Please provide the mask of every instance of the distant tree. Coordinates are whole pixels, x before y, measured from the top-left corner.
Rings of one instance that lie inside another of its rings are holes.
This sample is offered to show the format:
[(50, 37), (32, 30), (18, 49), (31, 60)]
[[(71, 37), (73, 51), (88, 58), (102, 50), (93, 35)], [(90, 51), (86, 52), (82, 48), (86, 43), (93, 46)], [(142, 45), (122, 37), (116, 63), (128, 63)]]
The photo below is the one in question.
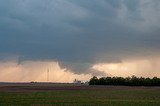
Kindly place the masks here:
[(160, 86), (160, 79), (156, 77), (153, 77), (152, 82), (153, 85), (157, 85)]
[(98, 79), (95, 75), (94, 77), (90, 79), (89, 84), (92, 85), (98, 85)]
[(99, 85), (106, 85), (106, 82), (104, 77), (103, 77), (99, 79), (98, 82)]
[(98, 79), (95, 75), (94, 77), (90, 79), (89, 84), (92, 85), (119, 85), (134, 86), (160, 86), (160, 78), (154, 77), (152, 79), (150, 78), (146, 78), (140, 77), (140, 78), (133, 75), (134, 76), (124, 78), (122, 77), (103, 77)]
[(107, 85), (111, 85), (112, 83), (113, 82), (111, 77), (106, 77), (105, 80), (105, 84)]

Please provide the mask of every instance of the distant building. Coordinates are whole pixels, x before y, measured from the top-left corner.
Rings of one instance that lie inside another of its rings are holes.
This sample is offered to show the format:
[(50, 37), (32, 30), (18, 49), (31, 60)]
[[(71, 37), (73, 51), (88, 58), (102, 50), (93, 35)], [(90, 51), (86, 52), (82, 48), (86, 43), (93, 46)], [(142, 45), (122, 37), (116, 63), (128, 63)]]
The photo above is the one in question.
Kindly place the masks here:
[(82, 84), (82, 81), (76, 79), (72, 82), (75, 84), (79, 84), (77, 85)]

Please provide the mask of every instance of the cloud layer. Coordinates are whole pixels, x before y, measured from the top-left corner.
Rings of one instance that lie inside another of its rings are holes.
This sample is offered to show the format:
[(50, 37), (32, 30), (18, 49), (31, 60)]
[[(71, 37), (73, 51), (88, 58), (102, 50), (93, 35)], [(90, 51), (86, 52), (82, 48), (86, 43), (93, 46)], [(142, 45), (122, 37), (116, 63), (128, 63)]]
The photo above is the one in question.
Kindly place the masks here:
[(4, 62), (0, 62), (0, 82), (32, 82), (30, 81), (39, 82), (66, 82), (64, 83), (72, 82), (75, 80), (73, 79), (78, 79), (82, 81), (90, 80), (88, 79), (91, 78), (91, 74), (82, 74), (80, 75), (72, 73), (74, 72), (67, 71), (64, 69), (60, 68), (57, 62), (49, 61), (41, 62), (43, 61), (27, 61), (20, 63), (22, 64), (17, 64), (16, 60), (11, 60)]
[[(42, 61), (51, 60), (58, 61), (61, 67), (72, 71), (79, 74), (85, 73), (89, 73), (96, 74), (91, 67), (95, 64), (100, 63), (119, 63), (127, 59), (159, 57), (160, 39), (160, 0), (133, 0), (135, 1), (127, 0), (59, 0), (0, 0), (0, 57), (1, 61), (6, 59), (15, 57), (19, 58), (19, 62), (28, 61), (26, 60), (37, 61)], [(103, 75), (103, 72), (98, 74)]]

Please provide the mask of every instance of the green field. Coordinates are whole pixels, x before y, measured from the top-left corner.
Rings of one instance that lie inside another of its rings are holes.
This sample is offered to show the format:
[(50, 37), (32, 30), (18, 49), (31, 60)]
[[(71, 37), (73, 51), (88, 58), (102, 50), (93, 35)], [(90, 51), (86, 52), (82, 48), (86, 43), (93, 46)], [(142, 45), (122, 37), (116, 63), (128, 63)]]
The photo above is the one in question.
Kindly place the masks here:
[(31, 91), (30, 93), (29, 89), (33, 87), (21, 87), (21, 89), (28, 89), (28, 91), (22, 92), (4, 92), (0, 91), (0, 106), (160, 106), (160, 88), (154, 87), (156, 88), (150, 87), (147, 88), (143, 87), (116, 87), (108, 87), (98, 88), (93, 86), (91, 90), (86, 87), (86, 89), (68, 90), (61, 90), (41, 91)]

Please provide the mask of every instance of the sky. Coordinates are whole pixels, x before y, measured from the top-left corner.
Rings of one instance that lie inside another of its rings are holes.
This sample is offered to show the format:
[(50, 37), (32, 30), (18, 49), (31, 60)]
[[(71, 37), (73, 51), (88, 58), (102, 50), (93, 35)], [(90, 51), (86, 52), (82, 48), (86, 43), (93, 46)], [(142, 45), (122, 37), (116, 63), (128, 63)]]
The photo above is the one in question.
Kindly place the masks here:
[(160, 0), (0, 0), (0, 82), (17, 82), (38, 81), (45, 82), (46, 80), (47, 70), (49, 70), (49, 77), (51, 82), (72, 82), (75, 78), (84, 81), (88, 80), (93, 76), (118, 76), (125, 77), (134, 75), (138, 76), (151, 77), (155, 76), (160, 77), (160, 34)]

